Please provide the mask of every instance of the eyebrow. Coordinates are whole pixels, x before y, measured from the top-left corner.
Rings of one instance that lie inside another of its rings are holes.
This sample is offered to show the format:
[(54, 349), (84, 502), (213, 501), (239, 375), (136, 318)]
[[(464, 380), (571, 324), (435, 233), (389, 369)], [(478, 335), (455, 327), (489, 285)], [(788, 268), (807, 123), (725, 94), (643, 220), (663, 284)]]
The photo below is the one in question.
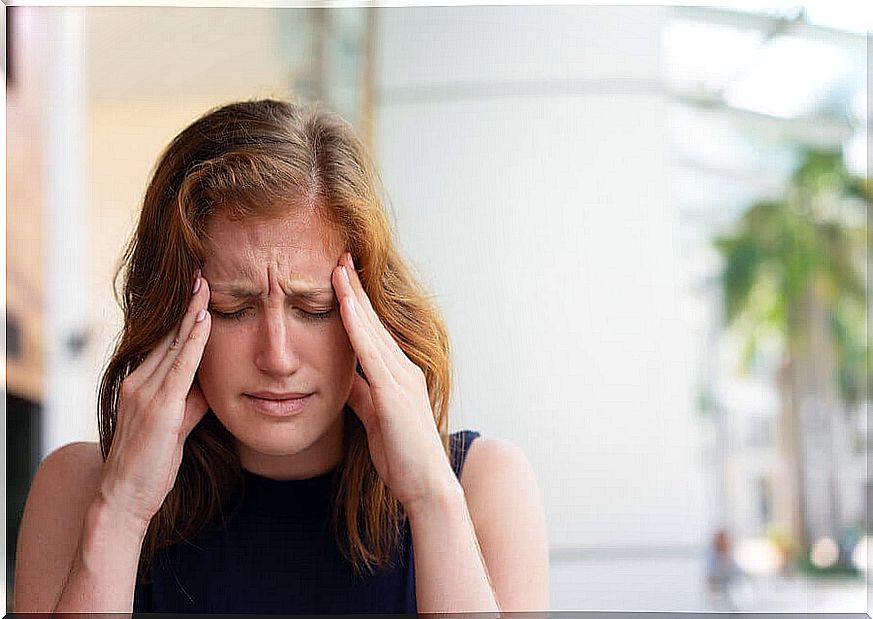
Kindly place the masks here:
[[(211, 291), (224, 295), (243, 300), (255, 300), (263, 298), (265, 295), (257, 290), (241, 285), (228, 284), (230, 285), (214, 284)], [(332, 297), (334, 295), (334, 291), (332, 287), (313, 287), (297, 290), (293, 290), (288, 296), (292, 298), (310, 301), (322, 299), (328, 295)]]

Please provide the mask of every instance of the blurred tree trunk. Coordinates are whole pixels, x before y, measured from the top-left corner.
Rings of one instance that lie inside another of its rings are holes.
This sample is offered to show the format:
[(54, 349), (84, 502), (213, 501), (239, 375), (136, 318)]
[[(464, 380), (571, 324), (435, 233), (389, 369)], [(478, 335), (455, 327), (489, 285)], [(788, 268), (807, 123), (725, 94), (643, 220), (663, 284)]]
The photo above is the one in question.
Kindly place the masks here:
[(775, 489), (778, 496), (775, 502), (775, 521), (780, 524), (791, 539), (800, 541), (805, 525), (800, 495), (802, 484), (800, 473), (801, 469), (797, 412), (798, 408), (794, 389), (795, 361), (790, 353), (785, 353), (778, 372), (777, 379), (781, 407), (779, 419), (778, 444), (782, 457), (780, 464), (780, 482)]
[(796, 306), (791, 309), (788, 323), (792, 336), (788, 338), (788, 352), (781, 369), (778, 381), (782, 402), (780, 445), (785, 461), (784, 492), (793, 513), (787, 515), (792, 534), (804, 549), (823, 536), (839, 539), (839, 499), (833, 439), (833, 417), (841, 412), (837, 390), (837, 367), (836, 352), (830, 330), (828, 307), (832, 306), (827, 297), (826, 289), (819, 278), (812, 278)]

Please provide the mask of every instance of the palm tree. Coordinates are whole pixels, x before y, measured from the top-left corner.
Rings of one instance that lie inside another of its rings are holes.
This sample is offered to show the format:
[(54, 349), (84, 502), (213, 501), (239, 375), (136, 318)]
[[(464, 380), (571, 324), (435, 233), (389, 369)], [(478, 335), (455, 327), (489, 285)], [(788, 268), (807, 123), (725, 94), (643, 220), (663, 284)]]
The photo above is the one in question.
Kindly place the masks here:
[(782, 359), (776, 376), (781, 400), (779, 443), (783, 466), (782, 483), (778, 486), (789, 512), (782, 517), (792, 536), (803, 548), (822, 535), (838, 536), (839, 510), (832, 432), (832, 417), (866, 402), (870, 349), (865, 340), (867, 291), (865, 270), (867, 249), (866, 220), (872, 204), (869, 183), (848, 173), (839, 152), (806, 150), (781, 199), (759, 201), (746, 210), (729, 233), (713, 241), (725, 262), (721, 278), (725, 325), (740, 332), (743, 342), (743, 369), (748, 370), (766, 338), (776, 339)]

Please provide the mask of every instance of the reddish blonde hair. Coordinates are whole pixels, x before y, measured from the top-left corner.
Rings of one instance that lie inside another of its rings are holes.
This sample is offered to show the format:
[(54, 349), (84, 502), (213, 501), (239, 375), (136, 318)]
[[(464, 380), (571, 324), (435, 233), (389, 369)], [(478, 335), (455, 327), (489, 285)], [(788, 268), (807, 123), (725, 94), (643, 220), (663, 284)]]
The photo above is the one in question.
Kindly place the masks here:
[[(378, 316), (408, 357), (423, 370), (437, 428), (448, 458), (448, 411), (451, 377), (448, 335), (438, 311), (398, 253), (384, 207), (380, 178), (368, 152), (348, 123), (322, 106), (267, 99), (232, 103), (210, 110), (175, 137), (159, 158), (147, 188), (138, 225), (125, 251), (115, 279), (124, 278), (119, 300), (124, 316), (123, 330), (100, 382), (98, 416), (100, 440), (104, 460), (112, 447), (121, 382), (165, 335), (178, 327), (190, 298), (190, 283), (205, 257), (202, 239), (209, 216), (222, 212), (236, 219), (277, 216), (296, 208), (311, 208), (339, 234), (351, 252), (364, 287)], [(243, 480), (234, 438), (210, 411), (188, 437), (176, 482), (149, 527), (140, 557), (140, 573), (144, 576), (157, 550), (192, 537), (223, 518)], [(345, 452), (334, 489), (333, 527), (341, 549), (359, 574), (390, 564), (406, 514), (376, 473), (369, 455), (365, 431), (356, 415), (345, 409)]]

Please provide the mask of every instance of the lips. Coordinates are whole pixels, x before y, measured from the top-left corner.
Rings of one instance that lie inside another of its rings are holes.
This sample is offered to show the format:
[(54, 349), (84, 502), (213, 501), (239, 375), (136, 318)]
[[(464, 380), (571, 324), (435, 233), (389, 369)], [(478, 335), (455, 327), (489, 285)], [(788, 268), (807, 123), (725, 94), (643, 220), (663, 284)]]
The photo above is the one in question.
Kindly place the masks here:
[(302, 411), (306, 404), (310, 401), (313, 394), (307, 394), (295, 392), (284, 393), (268, 392), (256, 392), (243, 394), (258, 412), (266, 415), (283, 417), (297, 414)]
[(256, 392), (246, 393), (246, 395), (260, 399), (271, 400), (284, 400), (299, 399), (310, 395), (309, 393), (295, 392), (272, 392), (265, 391), (261, 392)]

